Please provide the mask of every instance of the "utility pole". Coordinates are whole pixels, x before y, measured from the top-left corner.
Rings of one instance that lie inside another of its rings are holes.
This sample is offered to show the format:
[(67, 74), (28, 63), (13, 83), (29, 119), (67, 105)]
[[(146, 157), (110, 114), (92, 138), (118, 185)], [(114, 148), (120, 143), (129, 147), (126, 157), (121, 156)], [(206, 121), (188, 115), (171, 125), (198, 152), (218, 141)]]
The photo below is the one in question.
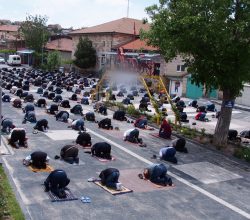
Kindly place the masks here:
[[(2, 80), (0, 77), (0, 126), (2, 123)], [(0, 147), (2, 147), (2, 132), (0, 129)]]
[(127, 11), (127, 19), (129, 16), (129, 0), (128, 0)]
[[(42, 65), (43, 65), (43, 53), (44, 53), (44, 29), (42, 30)], [(44, 28), (44, 27), (43, 27)]]

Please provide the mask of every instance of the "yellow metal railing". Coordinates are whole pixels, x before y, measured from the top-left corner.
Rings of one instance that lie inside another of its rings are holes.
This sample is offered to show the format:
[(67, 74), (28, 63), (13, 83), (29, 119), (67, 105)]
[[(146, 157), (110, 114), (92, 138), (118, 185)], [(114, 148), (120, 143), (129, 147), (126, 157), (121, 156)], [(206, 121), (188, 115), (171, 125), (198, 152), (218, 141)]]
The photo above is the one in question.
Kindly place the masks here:
[(174, 105), (170, 96), (166, 89), (166, 88), (160, 75), (159, 78), (159, 82), (161, 83), (162, 87), (163, 88), (166, 95), (169, 103), (171, 106), (172, 111), (174, 112), (175, 118), (175, 123), (176, 125), (178, 121), (179, 125), (181, 125), (179, 114), (178, 110), (177, 110), (175, 105)]
[(152, 103), (156, 113), (157, 121), (157, 125), (161, 124), (160, 123), (160, 115), (161, 117), (159, 110), (157, 102), (151, 94), (151, 93), (145, 80), (142, 75), (140, 78), (140, 79), (142, 83), (146, 89), (149, 96), (150, 100)]
[(92, 96), (92, 100), (94, 100), (96, 95), (99, 97), (97, 98), (99, 102), (99, 100), (100, 90), (102, 86), (104, 80), (108, 78), (107, 77), (109, 73), (107, 70), (103, 75), (99, 81), (96, 85), (95, 91), (94, 92)]
[[(161, 77), (162, 76), (157, 76), (145, 74), (142, 74), (141, 78), (143, 79), (143, 84), (147, 91), (150, 97), (150, 99), (154, 100), (154, 102), (155, 102), (154, 98), (151, 95), (148, 87), (145, 81), (145, 79), (153, 79), (157, 81), (157, 85), (156, 85), (159, 91), (164, 90), (164, 92), (166, 95), (168, 101), (171, 106), (171, 108), (175, 116), (175, 124), (177, 124), (177, 122), (181, 125), (179, 113), (172, 101), (172, 100), (167, 90)], [(157, 108), (158, 112), (160, 111)], [(160, 115), (159, 116), (160, 118)]]

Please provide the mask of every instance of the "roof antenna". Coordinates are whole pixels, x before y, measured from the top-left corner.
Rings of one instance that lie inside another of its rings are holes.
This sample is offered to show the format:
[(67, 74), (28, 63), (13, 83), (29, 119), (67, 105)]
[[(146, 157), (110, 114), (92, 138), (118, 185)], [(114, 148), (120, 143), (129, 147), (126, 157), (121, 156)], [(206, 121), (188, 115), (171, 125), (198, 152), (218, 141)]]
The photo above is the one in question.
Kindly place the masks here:
[(127, 19), (129, 16), (129, 0), (128, 0), (127, 11)]

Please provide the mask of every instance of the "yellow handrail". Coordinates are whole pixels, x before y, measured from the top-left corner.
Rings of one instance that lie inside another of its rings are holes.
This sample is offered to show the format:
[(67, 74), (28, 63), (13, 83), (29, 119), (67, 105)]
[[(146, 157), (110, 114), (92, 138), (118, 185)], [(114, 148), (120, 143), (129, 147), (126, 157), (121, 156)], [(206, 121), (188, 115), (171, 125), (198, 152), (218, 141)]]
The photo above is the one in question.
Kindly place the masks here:
[[(177, 118), (179, 118), (177, 114), (178, 114), (176, 110), (174, 109), (176, 109), (168, 92), (167, 91), (162, 79), (160, 75), (159, 78), (159, 80), (162, 85), (163, 88), (167, 97), (169, 103), (170, 103), (172, 111), (174, 112), (175, 116), (175, 124), (177, 124)], [(178, 119), (178, 123), (181, 125), (180, 121)]]
[(103, 82), (106, 78), (109, 72), (107, 70), (103, 75), (102, 77), (96, 85), (95, 92), (92, 98), (98, 93), (99, 93), (99, 90)]
[(145, 80), (141, 75), (140, 79), (142, 82), (147, 91), (147, 92), (152, 103), (156, 113), (157, 121), (157, 125), (161, 124), (160, 123), (160, 119), (159, 108), (158, 110), (157, 105), (158, 105), (155, 100), (152, 96), (150, 92), (146, 82), (145, 81)]

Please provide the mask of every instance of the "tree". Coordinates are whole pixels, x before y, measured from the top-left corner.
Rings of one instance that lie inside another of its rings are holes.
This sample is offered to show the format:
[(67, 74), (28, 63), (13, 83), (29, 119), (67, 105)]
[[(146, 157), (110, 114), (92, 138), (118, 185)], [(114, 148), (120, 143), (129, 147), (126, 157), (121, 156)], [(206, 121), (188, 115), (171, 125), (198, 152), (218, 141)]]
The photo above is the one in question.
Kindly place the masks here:
[(52, 51), (54, 52), (49, 52), (47, 59), (47, 69), (51, 71), (56, 69), (61, 65), (61, 61), (58, 51)]
[(160, 0), (160, 4), (151, 6), (146, 9), (152, 21), (151, 28), (148, 32), (142, 32), (142, 37), (148, 39), (149, 44), (159, 48), (166, 61), (169, 61), (178, 55), (182, 55), (194, 82), (198, 85), (206, 85), (207, 89), (215, 88), (220, 89), (223, 93), (223, 97), (221, 111), (221, 117), (219, 117), (216, 127), (214, 137), (214, 144), (218, 146), (225, 146), (227, 142), (227, 136), (231, 119), (232, 109), (227, 105), (228, 101), (234, 101), (239, 94), (243, 87), (243, 83), (249, 81), (250, 75), (250, 0), (222, 0), (218, 1), (214, 0)]
[(83, 39), (80, 37), (75, 54), (74, 55), (76, 59), (75, 58), (74, 63), (77, 67), (85, 69), (93, 67), (95, 67), (96, 63), (96, 50), (93, 48), (92, 43), (88, 38), (85, 38)]
[(26, 46), (30, 49), (31, 49), (35, 50), (36, 62), (38, 62), (39, 63), (42, 58), (42, 63), (43, 61), (43, 49), (45, 44), (48, 40), (49, 32), (48, 32), (46, 27), (47, 17), (44, 17), (40, 15), (36, 15), (34, 16), (30, 15), (26, 17), (26, 21), (23, 22), (20, 27), (20, 32), (25, 41)]

